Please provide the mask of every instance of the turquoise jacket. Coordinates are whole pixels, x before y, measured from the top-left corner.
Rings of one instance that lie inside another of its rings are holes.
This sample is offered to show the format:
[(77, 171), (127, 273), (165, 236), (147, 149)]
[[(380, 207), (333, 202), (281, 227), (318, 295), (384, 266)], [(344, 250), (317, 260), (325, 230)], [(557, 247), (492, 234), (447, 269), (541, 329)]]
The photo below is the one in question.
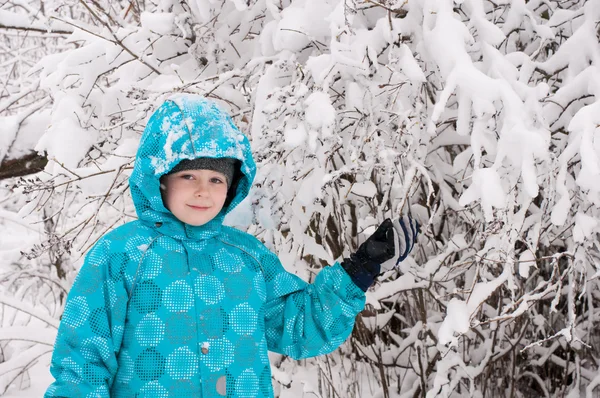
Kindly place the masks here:
[[(179, 95), (165, 102), (151, 117), (142, 137), (130, 181), (130, 188), (139, 219), (119, 227), (102, 237), (89, 252), (69, 294), (59, 329), (51, 364), (51, 372), (56, 380), (47, 390), (45, 397), (203, 397), (273, 397), (268, 350), (298, 359), (329, 353), (338, 347), (350, 334), (357, 314), (363, 309), (365, 296), (339, 264), (324, 268), (311, 284), (285, 271), (277, 257), (255, 238), (244, 232), (222, 225), (223, 217), (247, 196), (255, 174), (255, 167), (248, 140), (235, 126), (229, 116), (214, 103), (198, 96)], [(241, 161), (241, 177), (234, 199), (216, 218), (203, 226), (195, 227), (180, 222), (163, 206), (158, 179), (182, 160), (197, 157), (232, 157)]]

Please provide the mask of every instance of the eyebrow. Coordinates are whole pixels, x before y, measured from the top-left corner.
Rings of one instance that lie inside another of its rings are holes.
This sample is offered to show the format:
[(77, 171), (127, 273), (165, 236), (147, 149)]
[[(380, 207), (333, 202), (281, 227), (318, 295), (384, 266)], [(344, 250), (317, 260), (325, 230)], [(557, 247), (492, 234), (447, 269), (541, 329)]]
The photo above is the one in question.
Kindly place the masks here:
[(191, 174), (195, 171), (205, 170), (217, 175), (220, 177), (225, 178), (226, 180), (227, 177), (222, 173), (214, 170), (206, 169), (193, 169), (191, 170), (182, 170), (175, 173), (169, 174), (170, 175), (180, 175)]

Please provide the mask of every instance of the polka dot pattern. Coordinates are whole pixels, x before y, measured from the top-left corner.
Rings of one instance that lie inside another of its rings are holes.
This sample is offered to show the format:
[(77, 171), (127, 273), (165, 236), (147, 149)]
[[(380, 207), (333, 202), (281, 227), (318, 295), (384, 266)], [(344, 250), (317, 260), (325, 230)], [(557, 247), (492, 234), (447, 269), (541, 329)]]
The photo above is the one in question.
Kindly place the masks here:
[(238, 256), (231, 253), (224, 248), (215, 253), (213, 256), (216, 266), (221, 270), (227, 273), (237, 273), (241, 271), (243, 264), (242, 259)]
[(109, 375), (106, 369), (102, 367), (97, 364), (89, 362), (84, 365), (83, 372), (83, 378), (93, 386), (100, 386), (104, 384), (108, 379)]
[(126, 267), (130, 259), (126, 252), (115, 253), (113, 260), (109, 269), (110, 280), (114, 282), (117, 281), (121, 281), (123, 278), (123, 276), (126, 272)]
[(92, 331), (97, 335), (104, 338), (110, 338), (110, 331), (108, 321), (108, 314), (106, 308), (102, 307), (103, 308), (98, 308), (91, 313), (89, 320)]
[(240, 398), (251, 398), (256, 397), (257, 393), (259, 389), (259, 380), (255, 372), (251, 369), (245, 369), (241, 374), (236, 380), (235, 385), (235, 390), (237, 394)]
[(206, 255), (199, 255), (197, 256), (193, 256), (190, 260), (190, 268), (198, 272), (203, 275), (212, 275), (216, 268), (215, 261), (212, 256)]
[(145, 347), (155, 347), (164, 339), (165, 327), (164, 322), (160, 318), (153, 314), (149, 314), (144, 316), (135, 329), (135, 337), (140, 346)]
[(86, 395), (86, 398), (100, 398), (104, 397), (109, 396), (110, 393), (106, 385), (101, 385), (101, 386), (95, 389), (91, 392)]
[(196, 354), (186, 347), (181, 347), (172, 352), (167, 359), (166, 366), (168, 375), (174, 379), (189, 379), (198, 374), (198, 358)]
[(155, 348), (148, 348), (139, 354), (135, 361), (134, 368), (136, 376), (141, 380), (146, 381), (159, 379), (164, 374), (165, 368), (165, 358)]
[(170, 393), (170, 397), (198, 397), (202, 395), (200, 391), (199, 386), (195, 385), (191, 380), (177, 380), (171, 385), (169, 389)]
[(244, 277), (244, 275), (240, 273), (234, 273), (226, 276), (223, 281), (224, 287), (228, 293), (228, 297), (234, 300), (239, 301), (247, 301), (252, 292), (253, 284), (253, 280)]
[(102, 284), (103, 278), (102, 270), (100, 264), (90, 263), (86, 273), (79, 273), (77, 277), (79, 286), (81, 284), (81, 294), (91, 294), (99, 289), (99, 286)]
[(261, 301), (265, 301), (267, 297), (266, 289), (264, 280), (261, 274), (258, 274), (254, 277), (253, 282), (253, 289)]
[(162, 291), (152, 280), (146, 280), (139, 284), (132, 299), (133, 304), (134, 306), (140, 314), (147, 314), (156, 311), (160, 306), (162, 299)]
[(139, 276), (144, 279), (153, 279), (157, 277), (161, 273), (163, 266), (163, 261), (158, 254), (153, 251), (147, 251), (144, 256), (144, 265), (143, 274)]
[(257, 325), (257, 312), (247, 304), (243, 303), (235, 307), (231, 313), (230, 317), (232, 326), (235, 331), (240, 335), (249, 335), (253, 333), (256, 329)]
[(196, 334), (196, 329), (193, 324), (194, 322), (193, 317), (187, 314), (178, 313), (172, 314), (166, 319), (166, 337), (170, 344), (177, 346), (188, 344), (193, 339)]
[(82, 367), (70, 357), (66, 357), (60, 362), (60, 366), (65, 369), (63, 378), (66, 382), (75, 383), (79, 383), (83, 380), (82, 373)]
[(132, 380), (134, 373), (134, 362), (131, 357), (127, 351), (122, 351), (119, 356), (119, 363), (118, 372), (116, 378), (117, 381), (123, 383), (128, 383)]
[(166, 274), (172, 277), (185, 277), (188, 271), (187, 262), (185, 254), (175, 251), (169, 251), (165, 256), (163, 262), (164, 263), (163, 268)]
[(224, 288), (223, 284), (217, 277), (210, 275), (200, 275), (195, 281), (194, 287), (194, 291), (196, 295), (208, 305), (213, 305), (219, 303), (223, 299), (224, 295)]
[(105, 283), (105, 291), (107, 295), (108, 303), (108, 305), (111, 310), (114, 309), (116, 305), (118, 300), (118, 296), (116, 290), (115, 282), (112, 280), (107, 280)]
[(157, 381), (153, 381), (144, 385), (137, 396), (141, 398), (141, 397), (146, 398), (168, 398), (169, 394), (168, 390), (164, 387)]
[(163, 296), (163, 303), (168, 310), (172, 312), (187, 312), (193, 304), (193, 292), (191, 287), (184, 281), (176, 281), (167, 287)]
[(89, 361), (97, 360), (98, 359), (102, 360), (106, 360), (110, 357), (111, 353), (109, 346), (108, 340), (104, 338), (98, 337), (91, 337), (83, 340), (81, 344), (81, 355)]
[(212, 306), (201, 311), (198, 317), (198, 326), (200, 333), (210, 339), (217, 339), (222, 338), (227, 331), (229, 323), (226, 313), (222, 307)]
[(241, 337), (236, 343), (235, 350), (235, 354), (236, 362), (248, 366), (259, 358), (259, 345), (254, 339), (249, 336)]
[(75, 328), (82, 326), (87, 320), (90, 314), (89, 306), (85, 297), (80, 296), (68, 301), (65, 310), (62, 321), (66, 325)]
[(213, 372), (222, 370), (233, 362), (234, 358), (234, 346), (228, 339), (224, 338), (222, 339), (210, 339), (207, 341), (208, 345), (208, 350), (207, 354), (201, 356), (200, 360), (205, 366)]

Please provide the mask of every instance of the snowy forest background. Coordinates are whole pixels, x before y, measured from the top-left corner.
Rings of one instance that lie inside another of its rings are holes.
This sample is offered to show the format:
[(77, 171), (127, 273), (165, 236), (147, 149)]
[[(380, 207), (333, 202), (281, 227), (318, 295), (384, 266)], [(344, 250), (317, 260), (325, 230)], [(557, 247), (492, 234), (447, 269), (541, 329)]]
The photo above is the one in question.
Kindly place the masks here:
[(359, 317), (351, 338), (332, 355), (298, 362), (272, 355), (275, 389), (279, 397), (427, 397), (600, 397), (600, 249), (597, 236), (600, 226), (600, 0), (111, 0), (2, 0), (0, 12), (0, 396), (40, 396), (49, 382), (48, 364), (65, 297), (88, 248), (105, 232), (135, 218), (127, 183), (139, 137), (151, 112), (173, 92), (197, 93), (220, 101), (251, 140), (259, 171), (251, 197), (227, 221), (257, 236), (280, 255), (286, 268), (309, 281), (321, 267), (351, 253), (383, 218), (409, 212), (423, 223), (423, 230), (412, 256), (396, 270), (383, 275), (367, 295), (367, 307)]

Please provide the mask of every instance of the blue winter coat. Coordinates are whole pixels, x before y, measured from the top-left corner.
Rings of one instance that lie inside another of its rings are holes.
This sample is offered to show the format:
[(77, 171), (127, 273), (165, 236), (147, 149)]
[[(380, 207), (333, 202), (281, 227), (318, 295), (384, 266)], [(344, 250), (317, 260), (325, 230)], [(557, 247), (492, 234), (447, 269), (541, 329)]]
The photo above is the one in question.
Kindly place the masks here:
[[(51, 371), (56, 380), (47, 390), (45, 397), (204, 397), (273, 397), (268, 349), (297, 359), (324, 354), (336, 349), (350, 334), (357, 314), (364, 307), (364, 295), (338, 263), (323, 269), (311, 285), (285, 271), (277, 257), (255, 238), (241, 231), (222, 225), (223, 217), (248, 194), (256, 171), (248, 140), (234, 125), (229, 116), (212, 102), (198, 96), (176, 96), (164, 103), (151, 117), (142, 137), (129, 185), (139, 220), (125, 224), (102, 237), (89, 252), (69, 294), (52, 357)], [(180, 222), (163, 206), (158, 179), (183, 159), (197, 157), (232, 157), (240, 160), (242, 176), (234, 199), (216, 218), (203, 226), (195, 227)]]

